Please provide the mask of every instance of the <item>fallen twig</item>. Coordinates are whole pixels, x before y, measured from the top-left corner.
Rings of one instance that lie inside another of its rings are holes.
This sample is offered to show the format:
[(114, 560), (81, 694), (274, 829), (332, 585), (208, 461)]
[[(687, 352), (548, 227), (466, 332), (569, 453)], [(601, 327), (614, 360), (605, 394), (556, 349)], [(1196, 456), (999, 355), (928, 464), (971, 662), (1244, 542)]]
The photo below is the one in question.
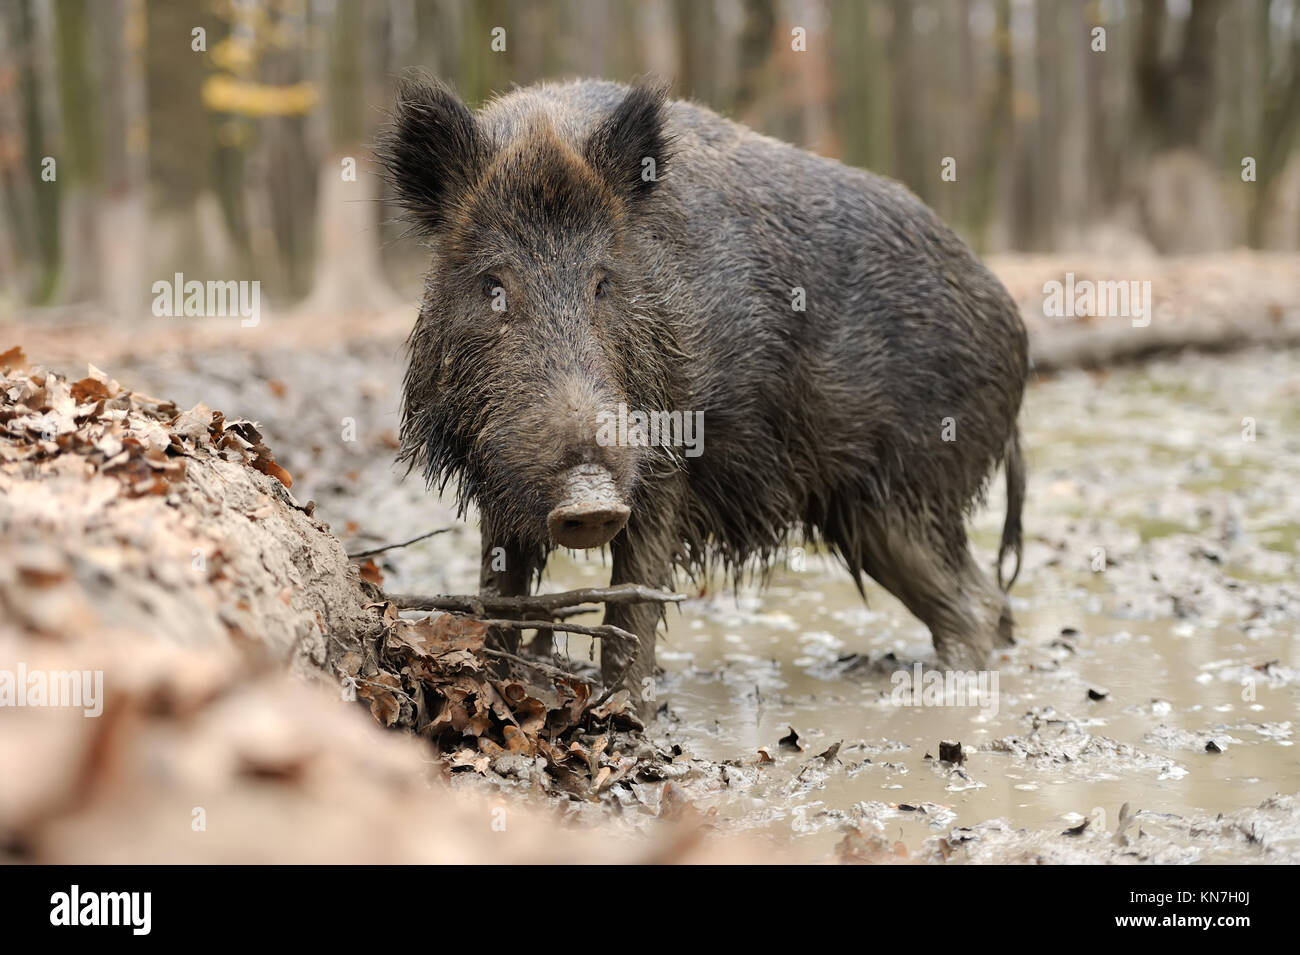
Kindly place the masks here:
[(629, 632), (611, 624), (584, 625), (536, 620), (516, 620), (482, 619), (477, 621), (490, 627), (523, 631), (531, 629), (555, 632), (571, 632), (591, 636), (598, 639), (602, 639), (611, 637), (628, 642), (633, 646), (637, 646), (637, 638)]
[(531, 659), (504, 651), (484, 647), (479, 652), (494, 658), (502, 659), (537, 670), (553, 678), (564, 679), (571, 681), (586, 682), (583, 677), (542, 661)]
[(346, 554), (349, 559), (361, 559), (377, 555), (393, 549), (401, 548), (437, 535), (451, 531), (453, 527), (447, 527), (434, 530), (403, 542), (391, 544), (360, 552)]
[(567, 609), (586, 603), (622, 604), (652, 602), (678, 602), (686, 599), (686, 595), (657, 590), (638, 584), (624, 584), (603, 588), (589, 588), (558, 593), (527, 596), (469, 595), (447, 595), (427, 596), (407, 594), (391, 594), (386, 596), (401, 610), (434, 610), (481, 614), (487, 612), (521, 613), (533, 611), (548, 612), (560, 609)]
[[(617, 677), (608, 684), (599, 698), (592, 704), (593, 708), (601, 706), (620, 688), (624, 685), (627, 675), (636, 661), (639, 651), (639, 645), (634, 652), (630, 655), (627, 662)], [(627, 688), (630, 694), (632, 689)]]
[[(637, 657), (639, 650), (639, 643), (634, 634), (612, 625), (604, 624), (591, 626), (531, 620), (481, 620), (483, 624), (502, 629), (525, 630), (530, 629), (579, 633), (599, 639), (613, 637), (626, 642), (632, 649), (627, 662), (617, 677), (606, 686), (605, 690), (594, 705), (598, 706), (604, 703), (623, 683)], [(505, 651), (486, 651), (493, 655), (502, 655)], [(505, 654), (509, 658), (523, 660), (510, 654)]]
[(552, 619), (559, 621), (568, 619), (588, 613), (596, 612), (600, 610), (599, 606), (580, 605), (575, 607), (561, 610), (557, 610), (550, 613)]

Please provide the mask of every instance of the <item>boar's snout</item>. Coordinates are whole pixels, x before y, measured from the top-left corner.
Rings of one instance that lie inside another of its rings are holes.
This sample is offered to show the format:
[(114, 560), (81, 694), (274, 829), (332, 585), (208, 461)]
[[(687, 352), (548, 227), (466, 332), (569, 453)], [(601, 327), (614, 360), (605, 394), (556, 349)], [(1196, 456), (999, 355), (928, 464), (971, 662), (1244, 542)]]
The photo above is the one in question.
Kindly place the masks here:
[(631, 512), (619, 494), (613, 477), (607, 469), (599, 465), (583, 464), (569, 469), (562, 478), (562, 490), (560, 502), (547, 516), (547, 526), (553, 540), (562, 547), (581, 549), (599, 547), (609, 542), (625, 525)]

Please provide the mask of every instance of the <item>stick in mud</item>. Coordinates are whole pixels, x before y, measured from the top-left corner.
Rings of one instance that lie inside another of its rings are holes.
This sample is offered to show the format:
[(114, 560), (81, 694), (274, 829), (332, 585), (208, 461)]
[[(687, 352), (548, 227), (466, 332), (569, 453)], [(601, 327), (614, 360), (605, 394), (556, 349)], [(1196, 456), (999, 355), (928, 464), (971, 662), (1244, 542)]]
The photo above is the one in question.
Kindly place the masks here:
[(590, 636), (597, 639), (612, 638), (629, 641), (635, 646), (637, 638), (627, 631), (609, 624), (593, 625), (585, 625), (534, 620), (516, 620), (480, 619), (476, 622), (503, 629), (524, 630), (533, 629), (554, 632), (570, 632)]
[[(609, 699), (623, 683), (637, 656), (638, 644), (637, 638), (630, 632), (609, 624), (594, 625), (592, 626), (532, 620), (505, 620), (488, 619), (479, 621), (488, 626), (503, 629), (525, 630), (532, 629), (554, 632), (571, 632), (590, 636), (597, 639), (616, 638), (632, 648), (629, 659), (617, 677), (608, 684), (601, 695), (593, 705), (599, 706)], [(519, 660), (512, 654), (506, 654), (502, 651), (488, 651), (492, 655), (508, 659)]]
[(687, 595), (662, 591), (637, 584), (624, 584), (616, 586), (581, 589), (559, 593), (525, 596), (498, 596), (489, 594), (427, 596), (407, 594), (388, 594), (387, 598), (402, 610), (434, 610), (481, 614), (485, 612), (507, 612), (552, 611), (571, 608), (581, 604), (595, 602), (614, 604), (657, 602), (663, 603), (684, 601)]

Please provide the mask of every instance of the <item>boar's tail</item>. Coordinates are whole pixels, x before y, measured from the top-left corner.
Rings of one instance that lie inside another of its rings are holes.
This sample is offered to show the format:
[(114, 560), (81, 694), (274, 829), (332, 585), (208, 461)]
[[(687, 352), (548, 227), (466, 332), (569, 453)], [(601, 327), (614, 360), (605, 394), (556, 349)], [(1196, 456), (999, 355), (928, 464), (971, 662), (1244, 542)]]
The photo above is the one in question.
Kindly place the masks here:
[[(998, 554), (997, 573), (999, 587), (1005, 592), (1013, 585), (1020, 571), (1022, 554), (1022, 526), (1021, 519), (1025, 490), (1025, 468), (1020, 446), (1018, 429), (1014, 429), (1007, 443), (1004, 459), (1004, 465), (1006, 482), (1007, 510)], [(1003, 573), (1004, 562), (1008, 553), (1013, 553), (1015, 558), (1014, 568), (1009, 579), (1004, 580)]]

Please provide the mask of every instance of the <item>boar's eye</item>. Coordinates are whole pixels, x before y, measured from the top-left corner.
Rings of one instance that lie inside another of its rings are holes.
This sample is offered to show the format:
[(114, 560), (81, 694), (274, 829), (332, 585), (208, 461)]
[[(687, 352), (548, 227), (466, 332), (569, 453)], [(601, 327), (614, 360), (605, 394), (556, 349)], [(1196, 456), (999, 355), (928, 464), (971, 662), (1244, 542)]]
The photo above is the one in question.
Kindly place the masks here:
[(489, 274), (482, 276), (481, 285), (484, 296), (490, 302), (492, 310), (499, 313), (505, 313), (507, 309), (505, 289), (501, 281), (497, 276)]
[(595, 290), (595, 299), (599, 300), (605, 298), (608, 291), (609, 281), (607, 278), (603, 278), (597, 282)]

